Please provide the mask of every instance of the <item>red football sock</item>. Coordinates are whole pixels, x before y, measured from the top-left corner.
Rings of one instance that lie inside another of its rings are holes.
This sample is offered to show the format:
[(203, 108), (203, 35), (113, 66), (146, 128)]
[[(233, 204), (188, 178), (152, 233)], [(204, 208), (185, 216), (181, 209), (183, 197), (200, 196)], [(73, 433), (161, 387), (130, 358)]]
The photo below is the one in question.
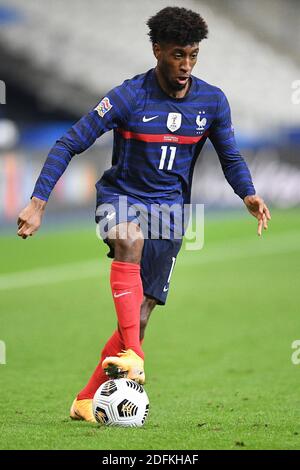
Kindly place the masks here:
[(140, 275), (140, 266), (137, 264), (113, 261), (112, 265), (111, 276), (111, 283), (121, 334), (117, 329), (103, 348), (100, 361), (93, 373), (87, 385), (81, 390), (77, 396), (77, 400), (92, 399), (96, 391), (108, 378), (102, 367), (103, 360), (108, 356), (115, 356), (124, 349), (133, 349), (140, 357), (145, 358), (141, 346), (143, 340), (139, 340), (140, 328), (140, 309), (143, 298), (143, 290)]
[(104, 359), (108, 356), (115, 356), (125, 347), (120, 334), (118, 330), (116, 330), (107, 342), (102, 351), (101, 356), (100, 362), (97, 366), (85, 388), (81, 390), (77, 396), (77, 399), (81, 400), (84, 399), (89, 399), (93, 398), (96, 391), (100, 386), (103, 383), (108, 380), (108, 378), (102, 367), (102, 363)]
[[(124, 344), (122, 340), (121, 336), (118, 330), (116, 330), (111, 337), (107, 342), (102, 351), (101, 356), (100, 362), (97, 366), (90, 379), (87, 385), (81, 390), (77, 396), (78, 400), (88, 399), (92, 399), (95, 393), (102, 383), (108, 380), (108, 378), (102, 367), (102, 363), (105, 358), (109, 356), (115, 356), (119, 352), (124, 349)], [(143, 339), (139, 342), (142, 346)]]
[(143, 299), (143, 291), (142, 282), (140, 274), (140, 267), (138, 264), (116, 261), (112, 261), (110, 281), (120, 330), (126, 350), (131, 349), (143, 359), (144, 359), (144, 354), (140, 345), (140, 310)]

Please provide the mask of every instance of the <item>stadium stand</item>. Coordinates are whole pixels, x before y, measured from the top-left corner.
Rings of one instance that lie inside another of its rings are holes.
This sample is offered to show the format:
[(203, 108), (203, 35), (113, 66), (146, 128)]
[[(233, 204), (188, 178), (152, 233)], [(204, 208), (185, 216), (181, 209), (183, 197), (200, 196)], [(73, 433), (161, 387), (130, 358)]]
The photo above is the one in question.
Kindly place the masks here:
[[(15, 62), (15, 67), (22, 65), (22, 72), (17, 76), (50, 106), (65, 109), (81, 114), (111, 88), (125, 79), (152, 67), (153, 63), (150, 44), (146, 35), (145, 19), (166, 4), (160, 0), (107, 2), (96, 0), (85, 2), (78, 0), (67, 1), (55, 0), (46, 3), (34, 0), (0, 0), (0, 6), (8, 5), (19, 13), (23, 19), (0, 29), (0, 39), (11, 63)], [(254, 31), (244, 29), (238, 20), (211, 9), (205, 1), (187, 0), (184, 5), (200, 12), (208, 21), (210, 32), (209, 39), (201, 45), (201, 53), (195, 74), (225, 90), (234, 111), (234, 120), (243, 131), (252, 134), (259, 134), (267, 131), (271, 133), (278, 127), (300, 124), (300, 116), (289, 106), (292, 81), (297, 78), (298, 70), (296, 61), (272, 47), (271, 43), (256, 37)], [(176, 0), (173, 4), (183, 5)]]

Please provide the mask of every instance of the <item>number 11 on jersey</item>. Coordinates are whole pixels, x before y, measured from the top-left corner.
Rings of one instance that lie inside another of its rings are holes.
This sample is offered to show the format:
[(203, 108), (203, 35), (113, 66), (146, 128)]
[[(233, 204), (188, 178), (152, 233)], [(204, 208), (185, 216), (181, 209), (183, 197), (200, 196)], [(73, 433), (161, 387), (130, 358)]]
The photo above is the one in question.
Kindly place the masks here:
[[(168, 146), (161, 146), (161, 149), (162, 151), (159, 165), (159, 169), (162, 170), (164, 169), (165, 162), (167, 155), (168, 150)], [(169, 146), (170, 152), (170, 156), (167, 168), (167, 170), (171, 170), (172, 168), (176, 153), (177, 148), (172, 146), (170, 148)]]

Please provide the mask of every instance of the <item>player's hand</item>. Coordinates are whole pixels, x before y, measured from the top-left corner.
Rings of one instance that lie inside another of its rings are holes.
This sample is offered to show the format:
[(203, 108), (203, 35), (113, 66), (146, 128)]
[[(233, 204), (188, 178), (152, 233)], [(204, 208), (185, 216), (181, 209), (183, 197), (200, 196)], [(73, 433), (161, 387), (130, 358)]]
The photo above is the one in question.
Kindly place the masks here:
[(253, 195), (244, 197), (244, 202), (248, 210), (252, 215), (258, 219), (258, 231), (257, 229), (258, 236), (261, 236), (262, 228), (267, 229), (268, 227), (268, 222), (271, 218), (270, 212), (268, 208), (261, 197), (257, 195)]
[(28, 236), (32, 236), (39, 228), (41, 224), (42, 219), (46, 204), (46, 202), (38, 198), (33, 197), (30, 202), (20, 213), (17, 220), (18, 228), (17, 234), (25, 240)]

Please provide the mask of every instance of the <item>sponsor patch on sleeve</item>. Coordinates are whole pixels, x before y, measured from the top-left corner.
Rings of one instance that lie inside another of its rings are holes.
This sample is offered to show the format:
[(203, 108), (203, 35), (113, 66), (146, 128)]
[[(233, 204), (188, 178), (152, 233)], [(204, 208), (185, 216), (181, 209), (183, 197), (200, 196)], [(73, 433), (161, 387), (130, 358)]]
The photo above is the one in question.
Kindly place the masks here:
[(108, 97), (104, 97), (100, 103), (99, 103), (95, 109), (98, 112), (99, 116), (103, 118), (104, 116), (113, 106), (110, 102)]

